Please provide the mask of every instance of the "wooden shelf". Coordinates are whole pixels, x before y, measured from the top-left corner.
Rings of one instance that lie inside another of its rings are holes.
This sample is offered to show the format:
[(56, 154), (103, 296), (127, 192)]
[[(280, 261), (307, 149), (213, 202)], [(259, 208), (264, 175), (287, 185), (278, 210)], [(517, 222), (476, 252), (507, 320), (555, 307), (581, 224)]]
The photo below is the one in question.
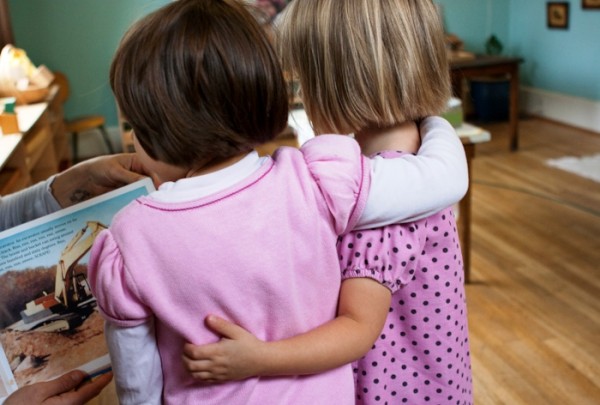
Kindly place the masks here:
[(11, 193), (17, 191), (26, 185), (27, 178), (23, 174), (19, 169), (6, 168), (8, 169), (0, 171), (0, 195), (6, 195)]
[[(24, 137), (25, 149), (26, 150), (28, 166), (29, 170), (34, 170), (39, 163), (47, 164), (49, 159), (55, 161), (52, 132), (49, 125), (45, 125), (37, 126)], [(50, 150), (47, 148), (53, 148)]]
[(32, 184), (34, 184), (47, 179), (51, 176), (57, 173), (57, 170), (53, 167), (50, 167), (46, 168), (36, 168), (36, 170), (32, 171), (31, 174)]
[(25, 187), (31, 183), (31, 178), (26, 163), (26, 158), (25, 149), (22, 140), (22, 135), (18, 134), (0, 136), (0, 195), (5, 195), (19, 190)]

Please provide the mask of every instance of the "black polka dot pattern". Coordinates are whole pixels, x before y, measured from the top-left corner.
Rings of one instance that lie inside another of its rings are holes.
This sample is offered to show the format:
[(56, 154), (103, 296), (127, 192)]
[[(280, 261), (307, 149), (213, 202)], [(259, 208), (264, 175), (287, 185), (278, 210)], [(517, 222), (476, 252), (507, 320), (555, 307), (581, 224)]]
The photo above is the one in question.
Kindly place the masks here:
[(473, 404), (472, 382), (462, 258), (454, 215), (450, 208), (417, 222), (351, 233), (338, 239), (338, 249), (343, 278), (370, 277), (387, 286), (393, 293), (387, 320), (379, 338), (366, 356), (354, 364), (357, 404)]

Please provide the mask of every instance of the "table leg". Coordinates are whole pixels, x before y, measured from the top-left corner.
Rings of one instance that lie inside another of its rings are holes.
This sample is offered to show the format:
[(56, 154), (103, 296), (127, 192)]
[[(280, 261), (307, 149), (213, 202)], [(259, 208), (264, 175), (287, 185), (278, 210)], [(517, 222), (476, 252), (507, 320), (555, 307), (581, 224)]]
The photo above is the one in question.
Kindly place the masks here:
[(463, 144), (465, 151), (468, 165), (469, 185), (467, 192), (463, 198), (459, 203), (459, 209), (458, 228), (463, 259), (465, 279), (465, 284), (470, 282), (471, 247), (470, 245), (471, 239), (471, 198), (472, 176), (472, 162), (475, 152), (475, 144)]
[(512, 68), (510, 75), (510, 96), (509, 117), (510, 147), (511, 151), (516, 151), (519, 147), (518, 120), (519, 120), (519, 73), (518, 68)]

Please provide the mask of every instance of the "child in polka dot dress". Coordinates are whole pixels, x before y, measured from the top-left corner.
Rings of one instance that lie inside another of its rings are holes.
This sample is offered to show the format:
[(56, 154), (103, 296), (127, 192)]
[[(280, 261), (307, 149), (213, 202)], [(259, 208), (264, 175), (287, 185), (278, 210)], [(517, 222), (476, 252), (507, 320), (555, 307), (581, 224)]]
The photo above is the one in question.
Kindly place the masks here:
[(353, 232), (340, 238), (338, 245), (343, 277), (371, 277), (390, 289), (392, 298), (385, 326), (370, 351), (354, 364), (357, 404), (468, 404), (472, 403), (471, 372), (461, 251), (453, 211), (449, 208), (436, 214), (415, 222), (370, 230)]
[[(200, 380), (211, 381), (243, 378), (252, 375), (279, 375), (317, 372), (353, 360), (357, 404), (472, 404), (472, 383), (462, 258), (453, 210), (449, 207), (439, 212), (405, 223), (362, 230), (343, 235), (338, 241), (338, 254), (343, 280), (336, 319), (311, 332), (286, 340), (265, 343), (254, 338), (240, 328), (216, 317), (207, 318), (208, 325), (225, 337), (220, 343), (203, 347), (187, 347), (187, 368)], [(284, 14), (279, 39), (285, 68), (298, 75), (306, 109), (316, 133), (353, 133), (364, 154), (386, 159), (412, 151), (409, 147), (398, 153), (392, 143), (416, 131), (422, 134), (449, 125), (438, 118), (422, 118), (441, 113), (450, 95), (450, 86), (442, 26), (434, 2), (406, 0), (303, 0), (291, 3)], [(352, 327), (354, 319), (347, 319), (347, 307), (382, 298), (390, 298), (382, 309), (387, 315), (383, 328), (375, 321), (370, 325), (375, 332), (370, 340)], [(409, 192), (429, 193), (427, 184)]]

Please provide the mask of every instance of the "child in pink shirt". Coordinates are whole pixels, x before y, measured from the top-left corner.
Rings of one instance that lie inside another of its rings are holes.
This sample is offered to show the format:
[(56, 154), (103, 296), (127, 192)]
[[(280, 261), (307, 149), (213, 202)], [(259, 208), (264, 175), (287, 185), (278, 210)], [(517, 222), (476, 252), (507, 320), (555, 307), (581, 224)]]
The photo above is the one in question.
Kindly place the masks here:
[[(189, 371), (202, 381), (221, 381), (256, 376), (316, 373), (353, 360), (357, 404), (472, 404), (472, 383), (462, 257), (452, 208), (447, 208), (414, 222), (352, 232), (339, 238), (337, 247), (343, 281), (337, 318), (312, 332), (278, 342), (264, 343), (224, 320), (209, 316), (208, 325), (225, 338), (219, 343), (202, 347), (187, 346), (185, 362)], [(390, 158), (402, 155), (390, 148), (389, 139), (409, 136), (419, 129), (422, 136), (433, 119), (428, 119), (420, 127), (416, 124), (422, 117), (439, 113), (445, 106), (450, 87), (442, 27), (433, 1), (327, 0), (293, 1), (284, 14), (279, 39), (285, 65), (299, 78), (307, 112), (317, 133), (353, 132), (364, 153)], [(363, 329), (375, 333), (373, 339), (358, 339)], [(358, 314), (374, 320), (361, 329)], [(387, 315), (383, 329), (377, 321), (382, 314)], [(365, 348), (365, 343), (376, 342)]]
[[(260, 158), (252, 148), (273, 138), (287, 126), (287, 89), (278, 60), (263, 31), (242, 3), (235, 0), (178, 0), (136, 22), (122, 40), (111, 66), (110, 80), (119, 107), (133, 129), (136, 154), (157, 185), (159, 190), (126, 206), (94, 243), (89, 264), (89, 280), (100, 310), (107, 321), (106, 332), (120, 403), (215, 404), (350, 404), (355, 402), (351, 367), (342, 365), (320, 374), (297, 377), (257, 377), (214, 386), (200, 385), (188, 374), (181, 360), (184, 342), (207, 343), (219, 340), (201, 321), (210, 313), (219, 313), (265, 340), (280, 340), (305, 332), (335, 317), (341, 281), (335, 244), (338, 237), (361, 224), (422, 216), (439, 209), (440, 197), (446, 205), (458, 200), (466, 191), (466, 166), (461, 144), (445, 120), (425, 119), (421, 125), (423, 140), (418, 156), (385, 160), (364, 158), (357, 142), (346, 136), (329, 135), (316, 138), (300, 149), (282, 148), (272, 157)], [(432, 181), (441, 187), (430, 194), (410, 195), (411, 184)], [(389, 195), (378, 194), (372, 190), (387, 190)], [(446, 176), (436, 174), (443, 167)]]

